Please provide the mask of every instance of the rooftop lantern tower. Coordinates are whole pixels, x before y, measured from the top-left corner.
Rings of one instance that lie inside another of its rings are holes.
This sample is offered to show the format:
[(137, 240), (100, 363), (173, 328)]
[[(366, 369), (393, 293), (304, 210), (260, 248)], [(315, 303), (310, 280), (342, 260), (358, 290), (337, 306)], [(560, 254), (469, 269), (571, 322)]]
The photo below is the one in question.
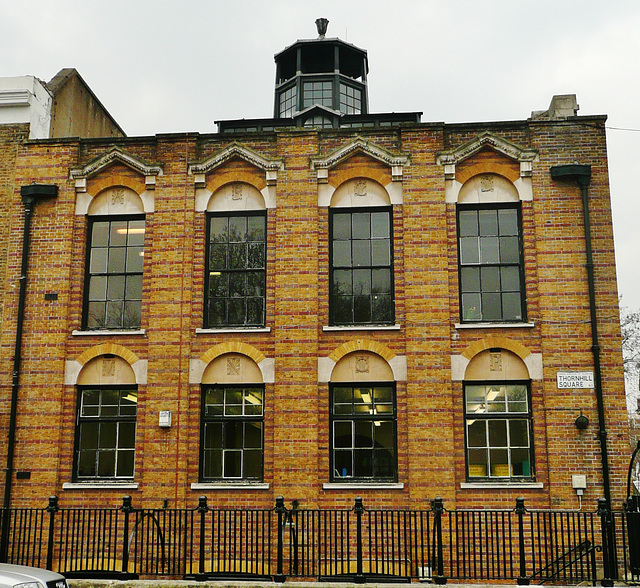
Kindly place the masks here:
[(337, 38), (325, 38), (328, 22), (324, 17), (315, 20), (319, 35), (317, 39), (299, 40), (275, 56), (276, 68), (276, 80), (274, 118), (302, 118), (304, 126), (329, 127), (337, 126), (341, 115), (355, 115), (368, 114), (368, 101), (366, 77), (368, 72), (367, 52)]

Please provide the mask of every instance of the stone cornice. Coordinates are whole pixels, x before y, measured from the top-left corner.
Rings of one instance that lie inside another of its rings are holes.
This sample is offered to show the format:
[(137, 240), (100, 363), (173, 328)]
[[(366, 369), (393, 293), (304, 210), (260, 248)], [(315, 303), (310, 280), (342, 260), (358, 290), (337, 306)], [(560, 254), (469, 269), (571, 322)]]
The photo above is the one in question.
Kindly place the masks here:
[(409, 164), (409, 158), (405, 156), (396, 155), (385, 149), (376, 145), (360, 136), (357, 136), (354, 140), (342, 147), (324, 157), (311, 157), (311, 168), (318, 171), (318, 177), (326, 176), (326, 171), (334, 167), (346, 159), (358, 152), (363, 153), (387, 165), (392, 168), (392, 176), (394, 180), (399, 180), (402, 176), (402, 167)]
[(153, 189), (155, 186), (155, 177), (163, 174), (161, 165), (149, 165), (142, 160), (125, 152), (117, 146), (114, 146), (105, 153), (87, 164), (84, 167), (70, 170), (70, 179), (75, 180), (77, 191), (86, 191), (86, 179), (95, 175), (107, 167), (116, 162), (121, 163), (139, 173), (145, 176), (145, 182), (147, 189)]

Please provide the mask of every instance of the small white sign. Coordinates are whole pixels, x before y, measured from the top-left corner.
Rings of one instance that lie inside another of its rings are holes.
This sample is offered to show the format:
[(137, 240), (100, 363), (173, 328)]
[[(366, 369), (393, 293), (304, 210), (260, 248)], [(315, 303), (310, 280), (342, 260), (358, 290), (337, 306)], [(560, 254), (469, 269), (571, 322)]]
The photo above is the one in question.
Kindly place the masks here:
[(593, 372), (557, 372), (557, 389), (594, 389), (594, 377)]
[(159, 427), (166, 428), (171, 428), (171, 419), (172, 415), (171, 411), (164, 410), (159, 412)]

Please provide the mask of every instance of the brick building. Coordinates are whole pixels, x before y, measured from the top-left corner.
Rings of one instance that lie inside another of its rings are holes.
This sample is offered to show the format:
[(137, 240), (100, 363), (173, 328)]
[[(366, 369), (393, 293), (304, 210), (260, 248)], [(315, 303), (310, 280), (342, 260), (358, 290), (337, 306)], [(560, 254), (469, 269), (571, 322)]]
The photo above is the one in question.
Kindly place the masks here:
[[(2, 211), (7, 257), (2, 314), (2, 426), (8, 428), (19, 301), (24, 213), (20, 188), (32, 184), (57, 186), (57, 196), (36, 203), (31, 226), (16, 421), (11, 503), (21, 507), (56, 493), (64, 505), (118, 504), (125, 493), (142, 506), (192, 506), (205, 494), (211, 505), (271, 506), (278, 494), (305, 507), (350, 505), (358, 494), (370, 505), (422, 508), (437, 495), (460, 507), (510, 504), (520, 494), (537, 507), (577, 508), (577, 487), (585, 485), (583, 501), (591, 507), (609, 486), (615, 504), (623, 499), (628, 446), (605, 137), (605, 116), (578, 116), (574, 96), (555, 96), (548, 110), (519, 121), (454, 124), (421, 122), (421, 113), (368, 113), (366, 51), (323, 36), (297, 42), (278, 54), (274, 118), (218, 122), (219, 133), (29, 139), (21, 128), (0, 126), (2, 134), (16, 133), (0, 152), (4, 186)], [(591, 234), (585, 231), (582, 199), (587, 195)], [(576, 425), (580, 414), (589, 419), (585, 429)], [(590, 297), (589, 270), (593, 268), (594, 293)]]

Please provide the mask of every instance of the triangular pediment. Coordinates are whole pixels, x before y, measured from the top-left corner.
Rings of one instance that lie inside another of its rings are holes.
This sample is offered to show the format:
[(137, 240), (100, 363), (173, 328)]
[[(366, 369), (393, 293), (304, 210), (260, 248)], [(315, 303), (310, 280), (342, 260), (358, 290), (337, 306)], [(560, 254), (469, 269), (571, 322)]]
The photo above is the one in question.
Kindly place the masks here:
[(440, 165), (454, 165), (458, 164), (479, 152), (485, 149), (490, 149), (502, 154), (509, 158), (519, 162), (531, 162), (537, 157), (537, 150), (522, 148), (488, 131), (487, 131), (471, 141), (456, 148), (438, 154), (436, 162)]
[(332, 168), (356, 154), (361, 153), (392, 168), (396, 169), (401, 168), (409, 163), (409, 159), (407, 156), (397, 155), (359, 136), (352, 141), (324, 157), (311, 157), (311, 163), (312, 169), (320, 170)]
[(267, 158), (248, 148), (239, 143), (234, 142), (215, 154), (203, 163), (189, 165), (189, 174), (198, 175), (206, 174), (235, 158), (239, 158), (256, 167), (266, 172), (284, 170), (283, 160)]
[(120, 163), (148, 178), (162, 175), (162, 167), (158, 165), (151, 165), (137, 157), (127, 153), (118, 147), (113, 145), (106, 153), (96, 158), (83, 167), (70, 170), (70, 178), (77, 181), (82, 181), (99, 173), (115, 163)]

